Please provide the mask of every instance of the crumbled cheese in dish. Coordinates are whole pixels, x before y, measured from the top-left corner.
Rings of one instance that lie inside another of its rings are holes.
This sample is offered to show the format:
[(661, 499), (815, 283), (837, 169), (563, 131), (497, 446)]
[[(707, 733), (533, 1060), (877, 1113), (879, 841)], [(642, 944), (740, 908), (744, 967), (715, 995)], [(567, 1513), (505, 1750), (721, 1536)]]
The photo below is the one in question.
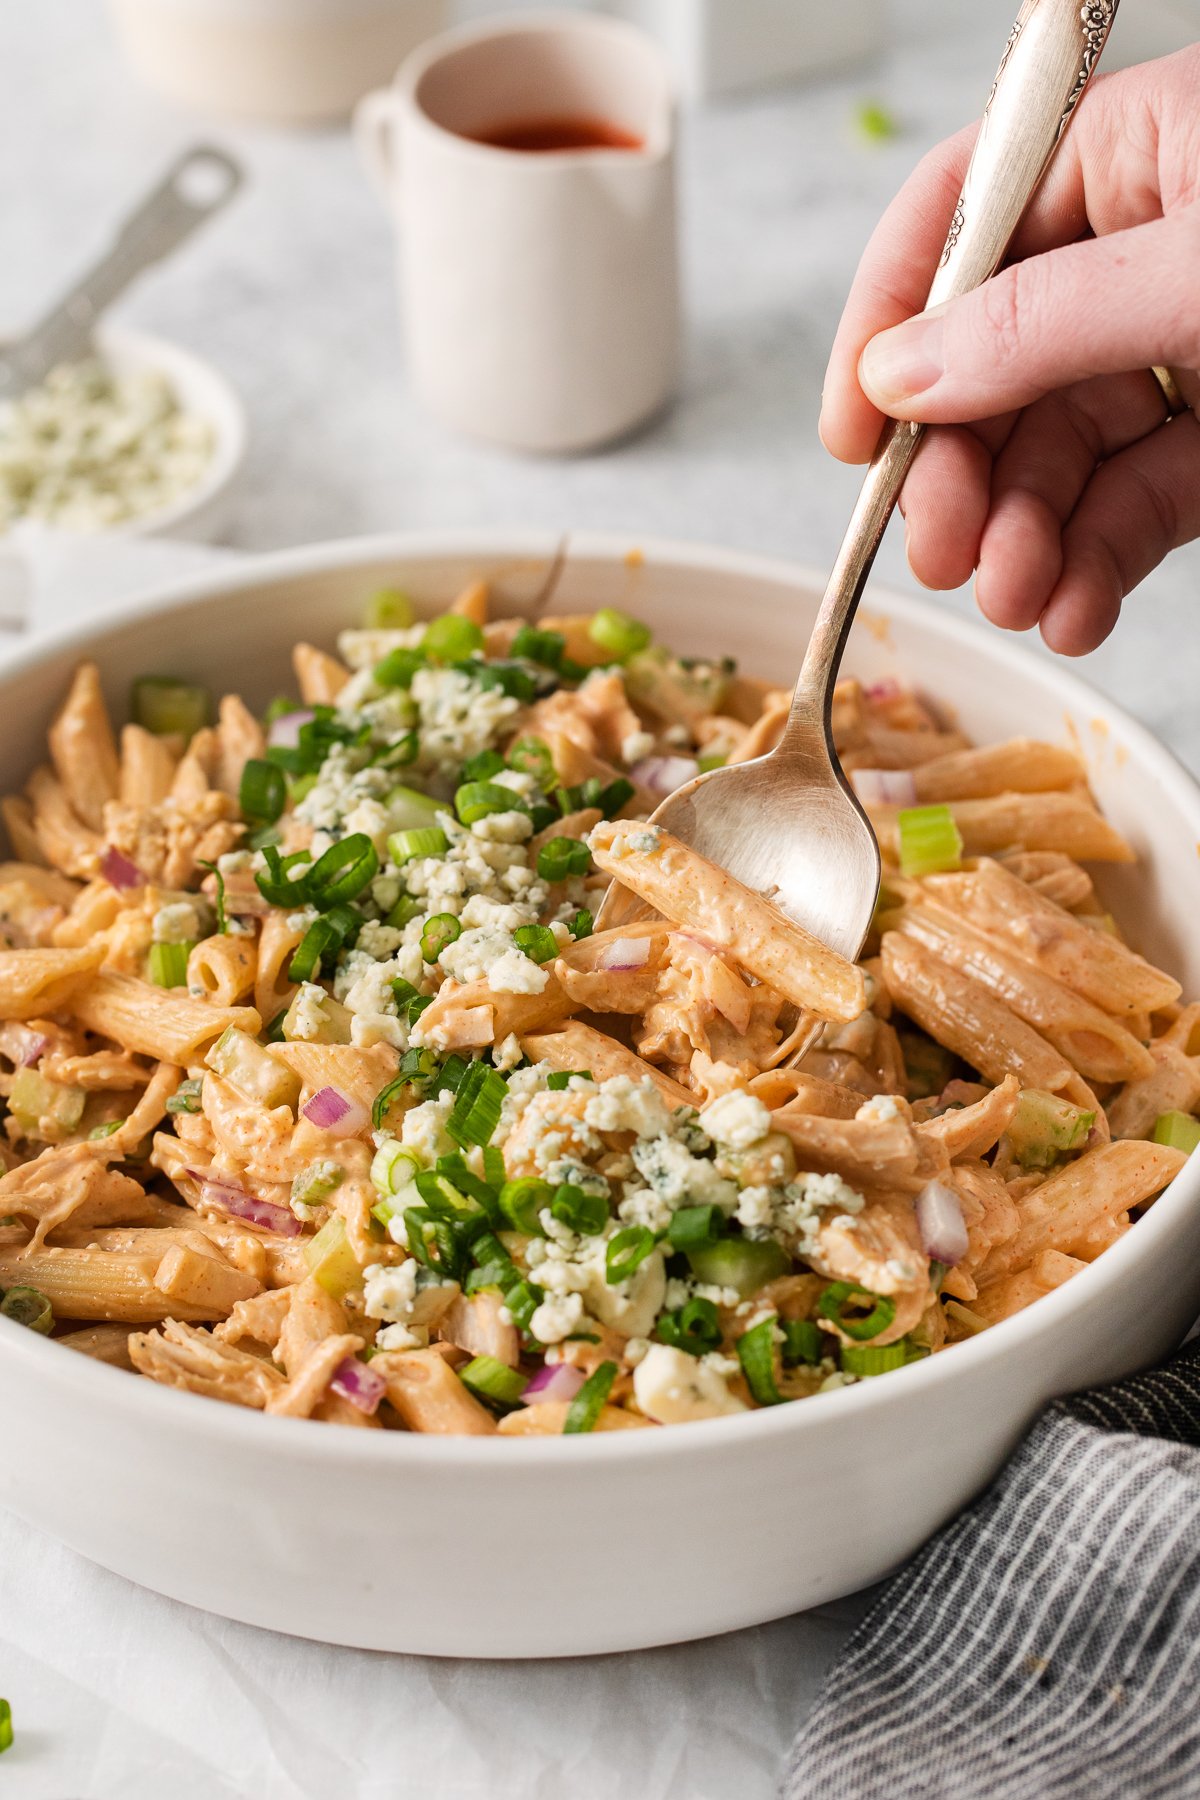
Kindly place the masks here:
[(654, 748), (654, 738), (650, 733), (638, 730), (627, 734), (622, 740), (620, 748), (621, 759), (627, 767), (639, 762), (650, 755)]
[(769, 1133), (772, 1127), (771, 1114), (761, 1100), (746, 1092), (732, 1091), (714, 1100), (701, 1111), (699, 1118), (702, 1129), (715, 1140), (734, 1149), (745, 1149), (758, 1142)]
[(465, 931), (442, 951), (439, 959), (442, 970), (454, 980), (464, 985), (485, 979), (493, 964), (513, 949), (513, 941), (509, 933), (485, 927)]
[(337, 637), (337, 648), (340, 659), (353, 670), (370, 672), (395, 649), (419, 649), (427, 628), (423, 622), (410, 627), (400, 628), (368, 628), (343, 630)]
[(450, 1153), (456, 1148), (444, 1130), (453, 1106), (453, 1095), (444, 1094), (434, 1099), (425, 1101), (405, 1113), (401, 1130), (401, 1141), (404, 1146), (415, 1151), (428, 1166), (432, 1166), (439, 1156)]
[(647, 1076), (637, 1080), (626, 1076), (615, 1076), (600, 1084), (598, 1092), (588, 1102), (584, 1116), (585, 1122), (596, 1130), (607, 1132), (633, 1131), (639, 1138), (669, 1135), (672, 1128), (672, 1115), (653, 1080)]
[(634, 1395), (641, 1412), (661, 1423), (679, 1423), (738, 1413), (746, 1409), (745, 1404), (729, 1391), (726, 1380), (729, 1358), (718, 1358), (719, 1366), (708, 1356), (699, 1358), (661, 1344), (652, 1344), (633, 1370)]
[(491, 746), (520, 711), (519, 702), (496, 688), (485, 687), (460, 670), (421, 668), (414, 675), (410, 692), (418, 713), (420, 740), (417, 768), (434, 771), (448, 768), (456, 772), (463, 762)]
[(532, 835), (533, 827), (530, 815), (520, 810), (513, 810), (489, 814), (474, 822), (470, 829), (474, 835), (486, 841), (511, 844), (522, 843)]
[(44, 382), (0, 408), (0, 532), (26, 517), (81, 531), (101, 530), (171, 506), (202, 480), (212, 461), (215, 437), (209, 421), (183, 410), (168, 380), (156, 370), (119, 374), (96, 360), (54, 368)]
[(364, 1271), (364, 1310), (368, 1318), (399, 1322), (411, 1319), (416, 1298), (419, 1266), (415, 1258), (410, 1257), (401, 1263), (394, 1265), (371, 1264)]
[(493, 1050), (493, 1063), (496, 1069), (503, 1073), (510, 1071), (521, 1061), (523, 1053), (519, 1038), (515, 1033), (511, 1033), (496, 1045)]
[(648, 1336), (662, 1306), (666, 1280), (662, 1250), (654, 1250), (625, 1282), (608, 1284), (606, 1258), (608, 1237), (618, 1228), (613, 1221), (605, 1235), (583, 1238), (563, 1227), (546, 1212), (541, 1217), (550, 1234), (544, 1239), (533, 1239), (525, 1252), (533, 1280), (546, 1290), (547, 1296), (578, 1294), (589, 1316), (626, 1335)]
[(211, 928), (211, 913), (204, 900), (198, 896), (165, 904), (155, 912), (152, 922), (153, 942), (168, 944), (196, 942), (209, 935)]
[(573, 1292), (546, 1298), (534, 1311), (530, 1319), (529, 1330), (533, 1337), (543, 1344), (559, 1343), (579, 1329), (584, 1317), (584, 1304), (580, 1294)]
[(836, 1207), (842, 1215), (854, 1215), (862, 1211), (866, 1203), (863, 1195), (852, 1188), (836, 1173), (799, 1175), (781, 1188), (753, 1185), (743, 1188), (739, 1194), (735, 1216), (749, 1233), (769, 1231), (783, 1239), (794, 1252), (808, 1257), (815, 1250), (823, 1213)]
[(328, 997), (325, 990), (315, 984), (307, 983), (302, 984), (289, 1009), (288, 1020), (289, 1037), (299, 1040), (310, 1041), (318, 1039), (322, 1030), (329, 1022), (325, 1007)]
[(858, 1109), (855, 1115), (856, 1120), (872, 1120), (876, 1122), (890, 1122), (901, 1117), (900, 1109), (895, 1097), (888, 1095), (876, 1095), (865, 1101)]
[(488, 985), (493, 991), (527, 994), (541, 993), (549, 981), (549, 971), (529, 958), (520, 950), (514, 947), (494, 962), (489, 969), (487, 979)]

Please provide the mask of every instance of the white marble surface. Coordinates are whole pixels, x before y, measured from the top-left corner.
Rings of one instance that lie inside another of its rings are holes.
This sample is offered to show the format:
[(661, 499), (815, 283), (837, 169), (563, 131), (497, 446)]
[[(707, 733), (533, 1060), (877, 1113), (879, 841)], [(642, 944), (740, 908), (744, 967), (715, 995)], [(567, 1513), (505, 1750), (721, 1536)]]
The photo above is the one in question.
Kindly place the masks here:
[[(559, 462), (520, 460), (451, 438), (417, 411), (407, 389), (395, 331), (389, 227), (362, 180), (344, 132), (293, 135), (210, 127), (244, 158), (252, 180), (238, 205), (127, 301), (123, 315), (195, 348), (225, 369), (248, 401), (254, 433), (231, 543), (252, 550), (381, 528), (489, 523), (596, 527), (721, 541), (827, 563), (857, 481), (822, 454), (814, 432), (825, 353), (857, 254), (882, 206), (923, 149), (977, 109), (1011, 16), (1011, 0), (907, 0), (898, 9), (899, 48), (852, 78), (724, 106), (686, 121), (682, 180), (690, 344), (683, 390), (673, 411), (644, 436), (606, 454)], [(13, 1800), (187, 1800), (254, 1792), (257, 1800), (316, 1794), (590, 1800), (620, 1794), (766, 1800), (782, 1753), (856, 1604), (699, 1646), (590, 1663), (521, 1668), (390, 1659), (288, 1643), (148, 1597), (0, 1518), (0, 1690), (13, 1700), (20, 1738), (0, 1770)], [(4, 170), (0, 329), (18, 329), (104, 240), (107, 226), (196, 128), (131, 84), (110, 45), (99, 7), (79, 0), (42, 0), (0, 16), (0, 170)], [(1200, 552), (1180, 553), (1130, 602), (1118, 635), (1083, 667), (1200, 769), (1192, 618)], [(903, 123), (901, 136), (881, 148), (855, 141), (851, 110), (863, 95), (882, 96)], [(905, 581), (899, 541), (884, 545), (879, 572)]]

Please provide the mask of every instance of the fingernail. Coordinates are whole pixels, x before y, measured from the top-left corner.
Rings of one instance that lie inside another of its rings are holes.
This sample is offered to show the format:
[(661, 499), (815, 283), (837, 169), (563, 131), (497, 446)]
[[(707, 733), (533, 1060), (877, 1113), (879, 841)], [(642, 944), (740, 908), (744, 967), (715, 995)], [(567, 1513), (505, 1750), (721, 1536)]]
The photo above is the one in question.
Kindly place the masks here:
[(943, 321), (937, 312), (930, 312), (882, 333), (868, 342), (860, 357), (859, 372), (862, 385), (870, 397), (886, 407), (903, 402), (930, 389), (943, 375)]

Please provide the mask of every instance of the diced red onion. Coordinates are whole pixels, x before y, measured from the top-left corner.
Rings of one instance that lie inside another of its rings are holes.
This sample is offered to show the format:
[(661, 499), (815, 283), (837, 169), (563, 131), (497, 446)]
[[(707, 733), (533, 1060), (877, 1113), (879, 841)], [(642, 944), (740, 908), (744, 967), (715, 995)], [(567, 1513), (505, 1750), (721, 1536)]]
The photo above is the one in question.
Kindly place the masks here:
[(907, 808), (917, 805), (917, 794), (914, 774), (909, 770), (860, 769), (851, 771), (851, 781), (858, 797), (865, 805), (895, 805)]
[(146, 878), (134, 863), (113, 847), (108, 846), (100, 859), (100, 873), (114, 888), (122, 890), (145, 886)]
[(367, 1415), (374, 1414), (386, 1390), (386, 1384), (383, 1378), (366, 1364), (353, 1357), (347, 1357), (335, 1369), (330, 1381), (330, 1390)]
[(559, 1363), (554, 1365), (546, 1364), (531, 1378), (521, 1396), (521, 1403), (526, 1404), (542, 1401), (572, 1401), (586, 1379), (581, 1369), (569, 1364)]
[(928, 1183), (918, 1196), (915, 1205), (916, 1221), (923, 1250), (929, 1258), (953, 1266), (966, 1255), (969, 1243), (967, 1230), (958, 1197), (950, 1188), (935, 1180)]
[(312, 709), (299, 709), (277, 717), (273, 720), (267, 732), (267, 743), (269, 747), (284, 748), (297, 748), (299, 744), (299, 734), (301, 727), (312, 721), (315, 715)]
[(362, 1131), (369, 1122), (369, 1112), (361, 1103), (348, 1097), (335, 1087), (329, 1085), (315, 1093), (301, 1108), (302, 1114), (311, 1124), (337, 1138), (353, 1136)]
[(616, 972), (632, 970), (643, 967), (650, 958), (651, 944), (649, 937), (633, 938), (621, 937), (606, 945), (597, 959), (597, 966), (605, 971)]
[(289, 1209), (259, 1199), (234, 1184), (205, 1172), (188, 1169), (186, 1174), (200, 1184), (200, 1199), (248, 1223), (292, 1238), (301, 1234), (302, 1224)]
[(635, 782), (656, 794), (664, 796), (673, 792), (699, 773), (699, 765), (696, 759), (684, 756), (654, 755), (641, 760), (630, 769), (630, 775)]
[(7, 1022), (0, 1029), (0, 1052), (9, 1058), (15, 1066), (28, 1067), (37, 1063), (49, 1046), (49, 1040), (45, 1035), (35, 1032), (27, 1026), (14, 1022)]
[(867, 700), (876, 703), (882, 703), (890, 701), (899, 697), (903, 691), (900, 682), (894, 678), (885, 678), (876, 682), (866, 685), (863, 691)]

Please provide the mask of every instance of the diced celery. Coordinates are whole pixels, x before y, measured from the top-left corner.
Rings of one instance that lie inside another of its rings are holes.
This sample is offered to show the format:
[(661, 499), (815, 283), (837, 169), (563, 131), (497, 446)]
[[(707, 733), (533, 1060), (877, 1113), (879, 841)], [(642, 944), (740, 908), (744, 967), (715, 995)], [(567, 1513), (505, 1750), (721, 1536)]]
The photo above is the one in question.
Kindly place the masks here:
[[(303, 1041), (328, 1044), (350, 1044), (352, 1014), (341, 1003), (326, 995), (319, 1001), (313, 999), (311, 992), (305, 997), (303, 988), (293, 999), (282, 1020), (281, 1031), (285, 1041)], [(302, 1021), (303, 1029), (298, 1029)]]
[(1017, 1108), (1007, 1132), (1008, 1141), (1018, 1162), (1025, 1168), (1048, 1168), (1060, 1155), (1082, 1147), (1095, 1120), (1095, 1114), (1045, 1091), (1025, 1088), (1019, 1098)]
[(8, 1098), (8, 1108), (25, 1135), (51, 1142), (60, 1142), (78, 1127), (82, 1119), (87, 1097), (84, 1089), (48, 1081), (33, 1069), (22, 1067), (15, 1072)]
[(310, 1274), (327, 1293), (339, 1301), (362, 1283), (362, 1271), (350, 1245), (342, 1217), (334, 1213), (312, 1239), (305, 1243), (303, 1252)]
[(211, 714), (211, 696), (205, 687), (164, 676), (143, 676), (134, 680), (132, 691), (132, 711), (134, 722), (153, 733), (161, 735), (178, 735), (188, 740), (207, 723)]
[(205, 1059), (207, 1065), (245, 1097), (269, 1107), (288, 1106), (295, 1109), (302, 1089), (300, 1079), (287, 1066), (245, 1033), (230, 1025), (211, 1047)]
[(1155, 1143), (1177, 1149), (1188, 1155), (1200, 1144), (1200, 1120), (1191, 1114), (1175, 1110), (1160, 1115), (1154, 1124), (1153, 1139)]
[(736, 1289), (741, 1298), (748, 1298), (768, 1282), (791, 1271), (791, 1260), (782, 1245), (772, 1238), (758, 1239), (728, 1237), (690, 1249), (687, 1253), (693, 1272), (703, 1282)]
[(957, 869), (961, 862), (963, 841), (950, 807), (945, 803), (901, 809), (898, 815), (899, 859), (901, 874), (914, 879), (932, 873)]
[(728, 673), (719, 663), (686, 667), (656, 646), (633, 654), (623, 666), (625, 685), (632, 698), (668, 722), (693, 723), (719, 709), (730, 679)]
[(408, 786), (399, 785), (389, 792), (385, 801), (393, 831), (435, 826), (438, 811), (450, 810), (445, 802), (440, 802), (421, 792)]
[(414, 622), (414, 612), (412, 603), (408, 596), (398, 589), (386, 588), (379, 590), (369, 598), (365, 610), (365, 625), (370, 630), (392, 630), (410, 628)]

